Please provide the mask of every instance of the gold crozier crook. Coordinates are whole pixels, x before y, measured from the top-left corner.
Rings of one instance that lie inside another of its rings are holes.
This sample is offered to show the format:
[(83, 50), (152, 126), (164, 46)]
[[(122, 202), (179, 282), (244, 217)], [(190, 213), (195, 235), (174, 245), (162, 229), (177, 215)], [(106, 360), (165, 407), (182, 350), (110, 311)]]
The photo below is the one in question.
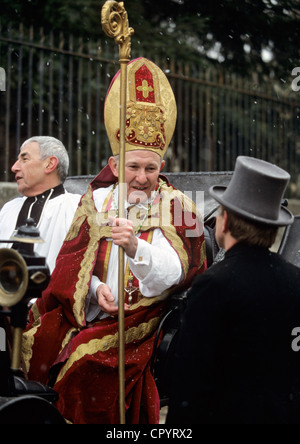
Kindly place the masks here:
[[(101, 17), (102, 29), (109, 37), (114, 38), (116, 43), (119, 47), (120, 77), (120, 136), (119, 159), (119, 199), (118, 206), (120, 218), (125, 218), (125, 192), (126, 188), (125, 179), (125, 139), (126, 117), (127, 81), (127, 65), (130, 59), (131, 47), (131, 36), (134, 32), (133, 28), (129, 28), (127, 13), (124, 7), (124, 3), (108, 0), (102, 8)], [(118, 323), (119, 345), (119, 398), (120, 424), (125, 424), (125, 338), (124, 289), (124, 251), (122, 247), (119, 247), (118, 254), (119, 265), (118, 284)]]

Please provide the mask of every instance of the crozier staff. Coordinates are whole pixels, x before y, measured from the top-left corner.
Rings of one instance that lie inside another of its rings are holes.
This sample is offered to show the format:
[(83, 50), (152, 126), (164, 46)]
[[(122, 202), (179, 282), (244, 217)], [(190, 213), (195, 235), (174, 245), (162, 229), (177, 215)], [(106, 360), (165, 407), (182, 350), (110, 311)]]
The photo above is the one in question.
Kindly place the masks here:
[[(125, 218), (125, 192), (124, 188), (125, 182), (125, 137), (126, 115), (126, 107), (127, 97), (126, 93), (127, 83), (127, 65), (130, 59), (131, 47), (131, 36), (134, 32), (133, 28), (129, 28), (127, 13), (123, 4), (112, 0), (108, 0), (102, 8), (101, 15), (101, 21), (104, 32), (110, 37), (114, 38), (119, 48), (120, 76), (120, 129), (119, 152), (119, 167), (118, 172), (120, 185), (119, 192), (118, 210), (120, 218)], [(119, 397), (120, 423), (125, 425), (125, 359), (124, 304), (124, 291), (123, 287), (124, 279), (124, 251), (122, 245), (119, 243), (118, 258), (118, 296), (119, 300), (118, 305), (118, 323), (119, 327), (118, 331), (119, 375)]]

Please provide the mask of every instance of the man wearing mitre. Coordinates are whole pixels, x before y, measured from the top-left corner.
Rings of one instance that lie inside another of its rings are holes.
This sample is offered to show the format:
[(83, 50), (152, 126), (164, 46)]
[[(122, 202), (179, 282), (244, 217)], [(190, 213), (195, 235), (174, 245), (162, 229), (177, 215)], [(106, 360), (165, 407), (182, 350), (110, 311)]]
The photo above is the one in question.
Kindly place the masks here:
[(122, 247), (125, 252), (124, 292), (125, 298), (125, 375), (126, 423), (157, 423), (159, 419), (159, 395), (149, 367), (157, 328), (166, 308), (167, 301), (173, 293), (189, 287), (194, 277), (206, 270), (205, 246), (201, 218), (195, 204), (171, 185), (160, 173), (165, 163), (163, 158), (173, 134), (176, 120), (176, 103), (170, 84), (162, 71), (147, 59), (141, 58), (128, 63), (125, 166), (125, 204), (126, 218), (118, 218), (119, 166), (118, 160), (120, 132), (119, 114), (120, 94), (120, 74), (116, 75), (109, 89), (105, 104), (105, 123), (113, 154), (107, 165), (91, 183), (86, 194), (81, 199), (71, 227), (61, 250), (48, 288), (33, 307), (30, 314), (30, 322), (24, 336), (24, 359), (30, 379), (53, 385), (60, 397), (56, 407), (70, 423), (119, 423), (118, 383), (118, 247)]

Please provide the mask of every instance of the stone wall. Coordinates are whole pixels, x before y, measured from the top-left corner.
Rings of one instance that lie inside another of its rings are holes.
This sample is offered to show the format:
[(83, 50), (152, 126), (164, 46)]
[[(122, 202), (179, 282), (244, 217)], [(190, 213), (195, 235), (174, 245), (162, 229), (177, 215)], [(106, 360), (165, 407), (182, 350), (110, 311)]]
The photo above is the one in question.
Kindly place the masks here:
[(14, 183), (0, 182), (0, 210), (4, 204), (10, 200), (18, 196), (19, 195), (17, 191), (17, 185)]

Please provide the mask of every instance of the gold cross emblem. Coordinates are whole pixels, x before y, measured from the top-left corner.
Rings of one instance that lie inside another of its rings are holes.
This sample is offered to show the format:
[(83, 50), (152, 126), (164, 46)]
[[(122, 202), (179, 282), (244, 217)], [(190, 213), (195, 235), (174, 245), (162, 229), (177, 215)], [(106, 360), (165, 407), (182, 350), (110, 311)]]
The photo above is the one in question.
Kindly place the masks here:
[(143, 80), (142, 82), (142, 86), (137, 87), (137, 90), (142, 92), (144, 98), (148, 98), (149, 94), (149, 92), (152, 92), (153, 90), (154, 89), (150, 86), (148, 86), (148, 84), (147, 80)]

